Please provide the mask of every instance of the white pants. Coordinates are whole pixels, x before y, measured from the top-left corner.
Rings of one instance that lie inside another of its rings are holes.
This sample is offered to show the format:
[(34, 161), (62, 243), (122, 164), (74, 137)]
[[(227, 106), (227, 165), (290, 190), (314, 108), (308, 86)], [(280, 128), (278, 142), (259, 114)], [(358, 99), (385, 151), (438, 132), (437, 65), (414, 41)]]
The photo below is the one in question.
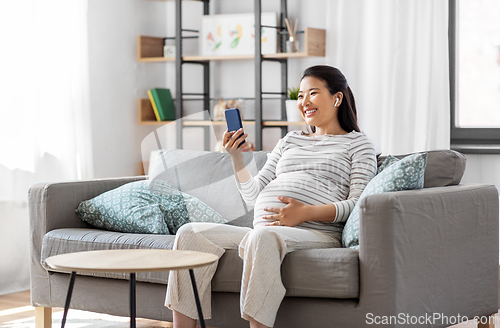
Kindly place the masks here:
[[(341, 234), (334, 235), (315, 230), (294, 227), (276, 226), (270, 226), (258, 227), (254, 229), (214, 223), (190, 223), (182, 226), (176, 235), (173, 249), (201, 251), (215, 254), (220, 258), (227, 249), (238, 249), (239, 255), (244, 261), (240, 299), (240, 305), (241, 317), (247, 320), (251, 317), (262, 324), (273, 327), (278, 309), (285, 294), (285, 289), (281, 280), (281, 264), (286, 254), (295, 250), (321, 248), (341, 247)], [(198, 319), (190, 278), (187, 270), (170, 271), (165, 306), (194, 319)], [(194, 269), (195, 276), (203, 313), (205, 318), (211, 318), (211, 281), (218, 265), (218, 261), (208, 266)]]

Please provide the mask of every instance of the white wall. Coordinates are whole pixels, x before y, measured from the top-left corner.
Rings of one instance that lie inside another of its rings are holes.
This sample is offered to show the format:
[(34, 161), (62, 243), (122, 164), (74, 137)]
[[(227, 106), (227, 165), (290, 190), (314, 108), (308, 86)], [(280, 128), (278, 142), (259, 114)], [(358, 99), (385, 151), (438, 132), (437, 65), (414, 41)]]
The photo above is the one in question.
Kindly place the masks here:
[[(90, 95), (94, 172), (96, 178), (137, 175), (138, 164), (141, 160), (141, 141), (156, 128), (138, 125), (137, 98), (147, 98), (146, 89), (157, 87), (168, 87), (175, 93), (175, 63), (138, 63), (137, 58), (137, 35), (164, 36), (175, 36), (175, 14), (173, 1), (166, 2), (138, 0), (89, 0)], [(254, 68), (252, 59), (240, 61), (223, 61), (211, 63), (211, 96), (229, 98), (254, 97)], [(312, 0), (307, 2), (296, 0), (288, 0), (288, 13), (291, 18), (299, 17), (299, 29), (305, 27), (326, 28), (326, 14), (322, 8), (326, 8), (326, 0)], [(219, 0), (211, 2), (210, 14), (243, 13), (253, 12), (253, 1), (243, 0)], [(325, 58), (294, 59), (289, 61), (289, 86), (297, 86), (302, 72), (308, 66), (325, 63)], [(202, 5), (198, 2), (183, 2), (183, 28), (199, 29)], [(280, 75), (279, 63), (265, 63), (263, 67), (263, 90), (268, 91), (279, 91)], [(202, 92), (202, 80), (201, 69), (187, 64), (184, 70), (184, 92)], [(184, 129), (184, 147), (190, 149), (201, 149), (201, 129)], [(277, 141), (281, 137), (279, 129), (265, 129), (263, 149), (272, 149)], [(263, 2), (263, 11), (279, 12), (279, 0)], [(254, 129), (249, 127), (246, 131), (250, 141), (255, 140)], [(215, 131), (216, 138), (220, 139), (225, 128), (221, 127)], [(279, 107), (273, 113), (263, 113), (269, 117), (279, 117)], [(216, 140), (211, 140), (211, 144), (215, 144)]]
[(500, 192), (500, 155), (486, 155), (466, 154), (467, 160), (466, 169), (461, 183), (483, 183), (494, 184)]
[(137, 99), (145, 97), (147, 88), (163, 86), (166, 80), (166, 66), (161, 63), (138, 63), (137, 58), (137, 35), (162, 36), (166, 34), (166, 2), (136, 0), (89, 0), (89, 22), (90, 98), (94, 173), (96, 178), (137, 175), (140, 157), (140, 142), (151, 131), (150, 127), (137, 125), (138, 116)]
[[(491, 184), (495, 185), (498, 191), (500, 192), (500, 155), (485, 155), (467, 154), (466, 170), (462, 179), (461, 183), (465, 184), (472, 183), (482, 183)], [(500, 263), (500, 257), (499, 260)]]

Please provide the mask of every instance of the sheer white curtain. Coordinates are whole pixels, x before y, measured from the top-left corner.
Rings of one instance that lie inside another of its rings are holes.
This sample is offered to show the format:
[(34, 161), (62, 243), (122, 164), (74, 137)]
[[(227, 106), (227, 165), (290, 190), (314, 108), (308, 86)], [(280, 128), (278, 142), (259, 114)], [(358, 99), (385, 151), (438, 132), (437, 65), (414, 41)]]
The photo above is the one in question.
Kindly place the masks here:
[(0, 54), (0, 261), (0, 294), (29, 289), (29, 233), (27, 197), (30, 186), (39, 182), (88, 178), (92, 177), (90, 143), (88, 129), (89, 122), (88, 103), (87, 0), (22, 0), (22, 1), (0, 1), (0, 39), (2, 43)]
[(327, 2), (328, 33), (327, 38), (327, 63), (337, 67), (345, 74), (356, 98), (360, 128), (367, 133), (374, 143), (377, 149), (385, 154), (399, 154), (418, 151), (449, 148), (449, 130), (450, 122), (448, 50), (448, 0), (339, 0)]

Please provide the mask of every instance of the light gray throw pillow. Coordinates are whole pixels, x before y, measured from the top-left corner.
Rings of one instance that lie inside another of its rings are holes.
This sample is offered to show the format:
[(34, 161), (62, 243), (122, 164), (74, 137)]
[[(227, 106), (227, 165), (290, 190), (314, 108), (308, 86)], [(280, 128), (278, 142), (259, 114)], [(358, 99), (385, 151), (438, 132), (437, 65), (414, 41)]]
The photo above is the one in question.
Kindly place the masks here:
[[(229, 154), (206, 151), (198, 151), (175, 149), (173, 150), (160, 150), (155, 162), (150, 166), (149, 181), (158, 180), (165, 181), (171, 184), (177, 189), (199, 199), (219, 213), (229, 224), (241, 226), (252, 227), (254, 211), (246, 205), (237, 188), (232, 162)], [(254, 177), (266, 162), (269, 151), (244, 152), (244, 162)]]

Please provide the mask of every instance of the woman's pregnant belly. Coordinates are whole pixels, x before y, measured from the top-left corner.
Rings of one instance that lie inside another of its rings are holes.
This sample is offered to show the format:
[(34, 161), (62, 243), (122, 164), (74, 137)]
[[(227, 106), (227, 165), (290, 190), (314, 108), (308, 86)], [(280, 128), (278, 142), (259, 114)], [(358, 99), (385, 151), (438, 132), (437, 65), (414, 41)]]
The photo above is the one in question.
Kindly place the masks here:
[(254, 211), (254, 219), (253, 223), (254, 227), (263, 225), (274, 220), (265, 220), (261, 216), (276, 214), (275, 212), (266, 211), (263, 209), (267, 207), (280, 208), (284, 207), (288, 204), (281, 201), (276, 197), (283, 196), (293, 198), (307, 205), (321, 205), (333, 202), (336, 194), (326, 182), (309, 174), (288, 173), (279, 175), (276, 179), (272, 180), (259, 194), (256, 200)]

